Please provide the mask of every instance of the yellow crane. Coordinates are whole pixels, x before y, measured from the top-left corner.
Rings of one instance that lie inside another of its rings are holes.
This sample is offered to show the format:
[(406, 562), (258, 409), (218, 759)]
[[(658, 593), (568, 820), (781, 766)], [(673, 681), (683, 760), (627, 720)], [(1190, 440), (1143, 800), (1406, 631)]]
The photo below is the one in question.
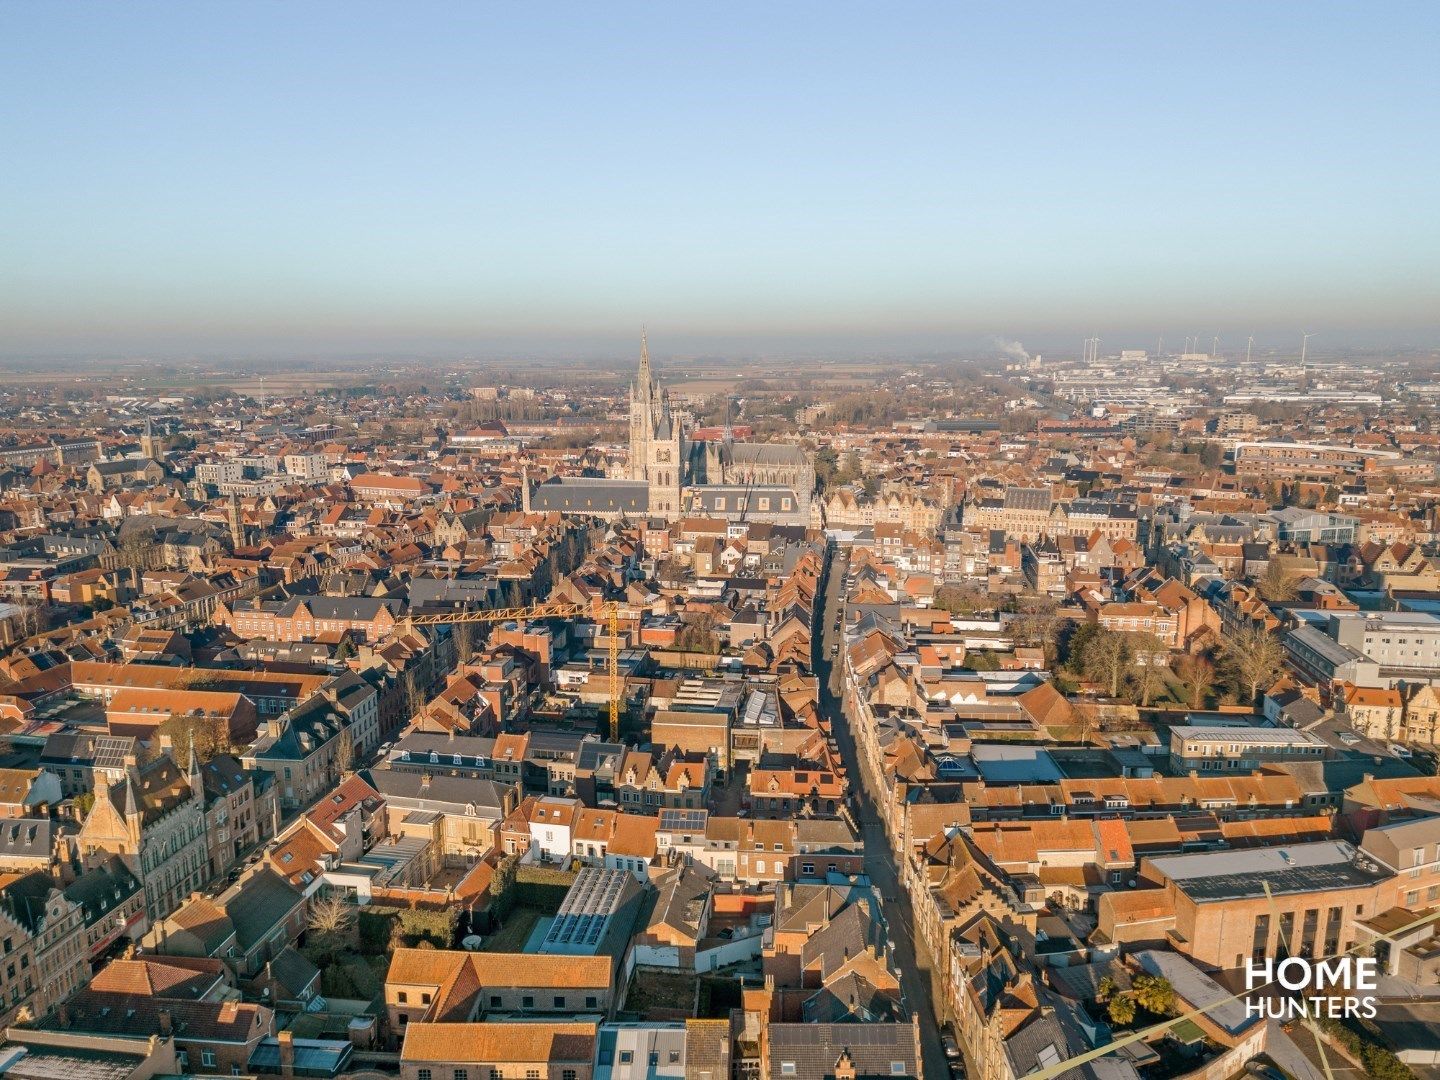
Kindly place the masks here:
[(619, 643), (618, 630), (620, 615), (620, 604), (610, 601), (597, 605), (586, 605), (563, 603), (543, 603), (519, 607), (409, 616), (407, 621), (416, 626), (434, 626), (459, 623), (493, 623), (541, 618), (576, 618), (605, 619), (608, 631), (608, 648), (607, 665), (610, 738), (618, 737), (621, 690), (619, 670)]

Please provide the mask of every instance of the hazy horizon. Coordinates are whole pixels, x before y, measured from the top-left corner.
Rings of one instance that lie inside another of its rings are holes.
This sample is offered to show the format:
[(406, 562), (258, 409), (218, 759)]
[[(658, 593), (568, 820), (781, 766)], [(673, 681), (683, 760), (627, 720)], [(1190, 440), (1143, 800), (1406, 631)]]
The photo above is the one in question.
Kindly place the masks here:
[(1440, 346), (1440, 215), (1433, 213), (1440, 72), (1429, 55), (1440, 21), (1436, 6), (1261, 5), (1011, 12), (909, 6), (550, 7), (309, 3), (281, 6), (159, 3), (43, 5), (0, 1), (6, 164), (0, 175), (0, 359), (245, 358), (625, 359), (648, 323), (656, 356), (986, 356), (996, 339), (1069, 356), (1096, 333), (1104, 351), (1198, 338), (1298, 353), (1303, 329), (1316, 356), (1353, 347)]

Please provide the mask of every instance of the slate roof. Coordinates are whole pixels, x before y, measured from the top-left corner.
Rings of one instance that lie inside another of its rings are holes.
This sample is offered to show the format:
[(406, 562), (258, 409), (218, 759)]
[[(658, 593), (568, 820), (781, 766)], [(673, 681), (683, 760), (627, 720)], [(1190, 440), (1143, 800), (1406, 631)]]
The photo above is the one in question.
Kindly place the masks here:
[(248, 950), (274, 930), (295, 907), (303, 901), (303, 894), (290, 885), (286, 880), (267, 867), (259, 870), (244, 879), (224, 896), (225, 910), (235, 929), (238, 944), (242, 950)]
[[(837, 1061), (846, 1054), (853, 1064), (856, 1080), (921, 1080), (921, 1067), (916, 1056), (916, 1039), (913, 1025), (905, 1023), (772, 1023), (769, 1027), (769, 1075), (793, 1077), (797, 1080), (823, 1080), (834, 1075)], [(793, 1071), (782, 1066), (793, 1065)]]
[(624, 513), (628, 515), (645, 515), (649, 506), (649, 484), (645, 481), (639, 481), (578, 477), (566, 477), (541, 484), (531, 492), (532, 512), (609, 513)]

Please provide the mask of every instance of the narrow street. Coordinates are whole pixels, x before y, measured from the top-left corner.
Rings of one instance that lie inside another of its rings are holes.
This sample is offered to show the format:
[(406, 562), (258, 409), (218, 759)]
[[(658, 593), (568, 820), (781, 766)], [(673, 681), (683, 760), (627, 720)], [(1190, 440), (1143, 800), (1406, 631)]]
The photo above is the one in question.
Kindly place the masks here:
[(951, 1075), (940, 1039), (934, 1002), (940, 992), (939, 973), (935, 972), (924, 943), (916, 940), (910, 897), (901, 890), (896, 865), (882, 824), (875, 809), (875, 793), (869, 790), (860, 766), (857, 749), (838, 692), (839, 664), (832, 664), (831, 646), (840, 640), (840, 601), (848, 557), (842, 552), (827, 557), (827, 575), (817, 618), (822, 629), (813, 647), (813, 665), (820, 684), (821, 707), (829, 719), (855, 794), (864, 848), (865, 869), (877, 894), (882, 898), (882, 907), (906, 1005), (919, 1014), (924, 1077), (943, 1078)]

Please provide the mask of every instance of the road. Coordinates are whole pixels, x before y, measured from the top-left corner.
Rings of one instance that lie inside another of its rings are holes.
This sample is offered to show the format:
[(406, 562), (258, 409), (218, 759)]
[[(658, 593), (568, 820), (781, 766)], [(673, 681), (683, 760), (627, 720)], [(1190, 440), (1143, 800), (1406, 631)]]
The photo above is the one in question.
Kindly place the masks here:
[(835, 692), (841, 674), (832, 668), (830, 648), (839, 640), (842, 590), (848, 556), (842, 553), (827, 558), (827, 576), (817, 617), (823, 630), (814, 643), (813, 667), (819, 681), (822, 710), (829, 720), (848, 774), (856, 794), (864, 851), (865, 870), (881, 902), (905, 1003), (919, 1014), (924, 1077), (941, 1079), (950, 1075), (938, 1029), (934, 1002), (940, 993), (939, 979), (924, 943), (916, 939), (913, 931), (914, 921), (909, 895), (902, 891), (884, 827), (875, 809), (875, 792), (870, 791), (859, 761), (856, 746), (840, 697)]

